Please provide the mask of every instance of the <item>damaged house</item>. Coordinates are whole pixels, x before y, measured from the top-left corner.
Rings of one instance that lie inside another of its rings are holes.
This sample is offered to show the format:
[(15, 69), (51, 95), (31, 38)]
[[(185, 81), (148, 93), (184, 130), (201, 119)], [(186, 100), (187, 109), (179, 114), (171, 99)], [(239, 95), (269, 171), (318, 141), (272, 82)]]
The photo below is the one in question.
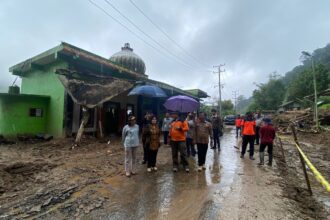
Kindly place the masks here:
[(63, 137), (75, 135), (79, 128), (83, 115), (82, 107), (85, 106), (89, 114), (89, 118), (85, 128), (85, 132), (97, 133), (101, 132), (105, 135), (118, 134), (127, 121), (128, 114), (134, 114), (137, 118), (139, 124), (142, 120), (144, 113), (148, 111), (162, 117), (165, 112), (163, 105), (166, 98), (152, 98), (140, 96), (128, 96), (129, 92), (134, 86), (148, 84), (157, 86), (164, 90), (168, 96), (179, 95), (191, 96), (197, 100), (207, 97), (206, 93), (200, 90), (190, 90), (185, 91), (167, 84), (147, 78), (145, 62), (135, 53), (127, 42), (120, 52), (116, 53), (107, 59), (64, 42), (54, 48), (53, 48), (13, 66), (8, 70), (22, 79), (21, 88), (11, 88), (8, 93), (0, 93), (0, 134), (7, 136), (15, 136), (19, 134), (28, 134), (46, 133), (58, 137)]

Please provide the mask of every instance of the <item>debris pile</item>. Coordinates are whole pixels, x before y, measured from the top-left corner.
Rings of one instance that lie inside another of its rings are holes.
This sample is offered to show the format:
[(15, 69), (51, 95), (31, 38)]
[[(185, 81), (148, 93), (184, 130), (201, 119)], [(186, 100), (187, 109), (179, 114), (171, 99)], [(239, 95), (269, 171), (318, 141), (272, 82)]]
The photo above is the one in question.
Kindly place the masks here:
[[(318, 131), (316, 128), (314, 120), (314, 113), (312, 109), (308, 108), (309, 109), (291, 111), (287, 111), (278, 115), (274, 118), (274, 120), (279, 132), (288, 134), (291, 133), (290, 124), (292, 124), (296, 125), (298, 131), (312, 133), (317, 133)], [(330, 110), (326, 110), (324, 109), (319, 112), (319, 119), (320, 125), (326, 126), (330, 125)]]

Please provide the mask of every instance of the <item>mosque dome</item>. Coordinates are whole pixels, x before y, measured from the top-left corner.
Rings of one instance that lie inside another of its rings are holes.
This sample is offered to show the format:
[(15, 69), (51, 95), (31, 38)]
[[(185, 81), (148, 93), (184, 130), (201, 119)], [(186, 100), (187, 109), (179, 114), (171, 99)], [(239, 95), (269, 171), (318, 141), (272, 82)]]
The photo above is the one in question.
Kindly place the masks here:
[(129, 43), (125, 43), (124, 47), (121, 48), (121, 51), (118, 52), (112, 55), (109, 60), (123, 67), (133, 71), (140, 74), (145, 74), (146, 68), (144, 61), (136, 54), (134, 53), (132, 48), (131, 48)]

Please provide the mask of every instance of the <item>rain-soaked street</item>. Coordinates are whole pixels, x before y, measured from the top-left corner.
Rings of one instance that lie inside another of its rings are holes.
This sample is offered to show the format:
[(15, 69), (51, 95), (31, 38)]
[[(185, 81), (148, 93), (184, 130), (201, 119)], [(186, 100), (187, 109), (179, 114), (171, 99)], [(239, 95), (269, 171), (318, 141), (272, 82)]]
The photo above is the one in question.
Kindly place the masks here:
[(197, 158), (190, 157), (189, 161), (191, 172), (187, 174), (183, 169), (176, 173), (171, 171), (172, 166), (170, 156), (172, 150), (168, 147), (162, 148), (159, 155), (158, 172), (148, 173), (144, 170), (140, 170), (139, 175), (133, 177), (122, 182), (122, 177), (117, 177), (109, 180), (109, 187), (115, 194), (116, 199), (109, 206), (107, 210), (108, 214), (111, 219), (178, 219), (197, 219), (198, 217), (202, 219), (215, 219), (221, 207), (221, 201), (225, 195), (229, 192), (234, 179), (235, 173), (238, 166), (238, 154), (233, 147), (236, 141), (233, 135), (226, 134), (221, 141), (222, 147), (222, 152), (216, 151), (208, 150), (207, 159), (207, 168), (205, 172), (197, 172)]
[[(233, 147), (237, 144), (233, 128), (227, 128), (224, 135), (221, 140), (221, 152), (208, 149), (207, 158), (207, 170), (200, 172), (197, 171), (197, 158), (189, 158), (191, 172), (187, 173), (182, 169), (177, 173), (171, 172), (171, 149), (168, 147), (162, 147), (158, 156), (158, 172), (147, 173), (144, 166), (140, 165), (138, 175), (128, 178), (122, 176), (118, 176), (111, 178), (105, 180), (106, 187), (105, 191), (109, 191), (111, 195), (111, 202), (106, 204), (103, 209), (93, 212), (92, 216), (97, 218), (118, 219), (257, 219), (274, 219), (274, 215), (278, 219), (284, 217), (291, 219), (290, 214), (285, 211), (290, 209), (290, 206), (283, 207), (284, 200), (281, 201), (279, 188), (273, 185), (273, 181), (277, 178), (274, 174), (271, 168), (266, 167), (261, 169), (257, 167), (257, 160), (251, 161), (246, 156), (244, 160), (240, 159), (238, 150)], [(268, 185), (272, 188), (267, 190)]]
[[(148, 173), (145, 165), (141, 165), (142, 153), (142, 147), (139, 147), (138, 160), (139, 158), (138, 174), (128, 178), (124, 174), (124, 160), (123, 147), (119, 139), (113, 139), (111, 143), (97, 142), (93, 139), (87, 139), (82, 147), (71, 149), (69, 140), (58, 140), (46, 143), (1, 147), (0, 156), (0, 193), (0, 219), (113, 219), (117, 220), (128, 219), (167, 219), (171, 220), (192, 219), (290, 219), (328, 219), (327, 214), (310, 196), (302, 194), (297, 195), (297, 191), (304, 193), (304, 186), (297, 188), (300, 178), (292, 174), (287, 175), (275, 153), (275, 163), (273, 167), (264, 166), (258, 167), (258, 152), (255, 156), (256, 160), (250, 160), (247, 156), (243, 159), (239, 158), (240, 152), (233, 146), (239, 146), (240, 142), (235, 137), (235, 130), (231, 127), (227, 127), (221, 140), (221, 152), (208, 149), (206, 165), (206, 171), (197, 172), (196, 158), (189, 158), (190, 168), (190, 173), (186, 173), (182, 168), (176, 173), (172, 172), (171, 150), (169, 146), (161, 146), (158, 157), (157, 172)], [(291, 174), (296, 165), (289, 165)]]

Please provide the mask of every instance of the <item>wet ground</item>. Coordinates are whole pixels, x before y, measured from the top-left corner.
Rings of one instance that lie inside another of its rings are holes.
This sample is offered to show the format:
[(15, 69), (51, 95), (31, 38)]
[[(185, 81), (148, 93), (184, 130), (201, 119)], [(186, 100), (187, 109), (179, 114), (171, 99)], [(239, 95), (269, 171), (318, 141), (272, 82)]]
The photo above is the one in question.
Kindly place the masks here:
[[(35, 219), (328, 219), (327, 212), (315, 205), (310, 211), (308, 206), (302, 207), (303, 202), (288, 196), (286, 191), (287, 185), (282, 171), (276, 163), (271, 167), (265, 166), (261, 168), (257, 166), (258, 160), (251, 161), (247, 156), (243, 159), (239, 158), (240, 153), (234, 146), (240, 145), (235, 137), (233, 128), (227, 127), (221, 141), (221, 151), (208, 150), (206, 163), (207, 169), (201, 172), (197, 172), (197, 158), (189, 157), (190, 173), (186, 173), (183, 169), (176, 173), (172, 173), (171, 149), (167, 146), (161, 146), (158, 157), (158, 172), (146, 173), (146, 165), (138, 165), (138, 174), (127, 179), (123, 174), (123, 149), (119, 142), (113, 141), (110, 145), (91, 141), (78, 148), (72, 150), (68, 143), (52, 143), (37, 145), (2, 147), (0, 153), (0, 215), (0, 219), (18, 219), (22, 218)], [(141, 148), (138, 159), (142, 158)]]
[(216, 219), (219, 214), (222, 204), (222, 199), (230, 192), (239, 162), (239, 157), (234, 147), (236, 140), (232, 135), (225, 135), (222, 141), (222, 151), (208, 150), (206, 166), (207, 170), (200, 172), (197, 171), (196, 158), (189, 157), (190, 168), (191, 172), (187, 173), (182, 169), (177, 173), (172, 172), (171, 158), (168, 155), (172, 154), (169, 147), (163, 147), (159, 153), (158, 172), (148, 173), (143, 169), (140, 170), (139, 174), (130, 178), (122, 177), (111, 178), (105, 182), (109, 184), (109, 190), (116, 195), (111, 204), (105, 207), (104, 213), (98, 213), (99, 217), (108, 217), (111, 219)]

